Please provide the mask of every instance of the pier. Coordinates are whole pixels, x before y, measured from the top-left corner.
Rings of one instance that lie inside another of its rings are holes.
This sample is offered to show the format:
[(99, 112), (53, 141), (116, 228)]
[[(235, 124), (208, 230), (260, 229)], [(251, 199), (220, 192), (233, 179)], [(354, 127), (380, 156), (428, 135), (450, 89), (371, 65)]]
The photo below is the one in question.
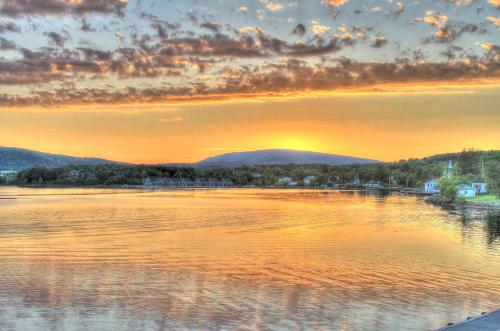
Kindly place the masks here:
[(500, 331), (500, 309), (499, 309), (492, 312), (483, 314), (478, 317), (470, 318), (465, 321), (448, 325), (435, 331), (479, 331), (477, 330), (486, 331)]

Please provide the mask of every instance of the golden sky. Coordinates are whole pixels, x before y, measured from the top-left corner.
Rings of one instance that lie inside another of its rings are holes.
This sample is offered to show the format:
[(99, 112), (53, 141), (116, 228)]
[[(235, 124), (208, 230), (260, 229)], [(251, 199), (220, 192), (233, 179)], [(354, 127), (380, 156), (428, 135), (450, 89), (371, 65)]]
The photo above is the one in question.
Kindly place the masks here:
[(227, 152), (275, 148), (286, 148), (316, 151), (394, 161), (404, 158), (428, 156), (436, 153), (458, 151), (464, 148), (500, 149), (500, 90), (497, 85), (487, 86), (458, 86), (416, 87), (373, 93), (330, 93), (284, 97), (241, 99), (222, 102), (208, 102), (194, 103), (60, 106), (55, 108), (0, 108), (0, 140), (3, 146), (15, 146), (47, 152), (83, 156), (91, 156), (136, 163), (191, 162), (210, 156)]
[(192, 162), (220, 153), (271, 148), (285, 148), (327, 152), (389, 161), (455, 151), (465, 148), (500, 149), (500, 22), (498, 1), (431, 1), (381, 0), (361, 1), (209, 0), (105, 0), (38, 0), (22, 1), (0, 0), (0, 146), (10, 146), (78, 156), (92, 156), (137, 163)]

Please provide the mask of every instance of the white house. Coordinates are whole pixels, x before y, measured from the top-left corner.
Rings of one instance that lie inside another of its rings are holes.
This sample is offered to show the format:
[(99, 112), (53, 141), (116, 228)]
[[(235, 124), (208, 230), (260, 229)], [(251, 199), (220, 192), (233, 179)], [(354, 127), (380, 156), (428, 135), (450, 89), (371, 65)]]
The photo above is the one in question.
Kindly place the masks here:
[(424, 183), (424, 189), (425, 193), (436, 194), (434, 193), (439, 193), (440, 191), (436, 186), (438, 179), (432, 179)]
[(475, 178), (472, 183), (472, 186), (475, 190), (477, 195), (478, 194), (483, 194), (488, 192), (487, 187), (487, 183), (481, 178)]
[(305, 185), (311, 185), (316, 179), (316, 177), (314, 176), (308, 176), (304, 178), (303, 181)]
[(461, 184), (457, 186), (458, 197), (463, 198), (472, 198), (476, 196), (476, 190), (470, 185), (465, 184)]
[(365, 184), (364, 183), (364, 187), (368, 189), (379, 189), (384, 187), (380, 181), (376, 181), (372, 180)]
[(288, 177), (281, 177), (283, 178), (279, 178), (278, 181), (279, 184), (288, 184), (293, 181), (292, 178)]
[(361, 182), (360, 181), (358, 178), (354, 178), (356, 179), (351, 180), (350, 185), (357, 186), (359, 186)]

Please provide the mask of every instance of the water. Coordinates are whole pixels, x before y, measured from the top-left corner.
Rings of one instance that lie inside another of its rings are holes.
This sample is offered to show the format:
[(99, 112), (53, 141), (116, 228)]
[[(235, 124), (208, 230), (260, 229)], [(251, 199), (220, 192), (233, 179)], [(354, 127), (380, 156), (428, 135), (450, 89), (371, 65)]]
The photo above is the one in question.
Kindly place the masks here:
[(201, 329), (254, 330), (425, 330), (434, 328), (500, 307), (500, 226), (497, 220), (474, 219), (424, 203), (420, 198), (396, 195), (380, 196), (351, 192), (237, 189), (233, 190), (153, 191), (82, 189), (33, 189), (0, 187), (0, 330), (184, 330)]

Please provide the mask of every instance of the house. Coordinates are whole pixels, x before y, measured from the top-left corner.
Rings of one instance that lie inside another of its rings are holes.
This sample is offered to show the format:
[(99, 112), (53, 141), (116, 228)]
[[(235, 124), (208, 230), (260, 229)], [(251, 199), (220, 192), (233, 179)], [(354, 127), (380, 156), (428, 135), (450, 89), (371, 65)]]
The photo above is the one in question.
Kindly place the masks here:
[(0, 176), (6, 176), (16, 173), (16, 171), (10, 170), (1, 170), (0, 172)]
[(425, 193), (435, 194), (436, 193), (440, 193), (440, 191), (436, 186), (438, 179), (432, 179), (424, 183), (424, 189)]
[(316, 181), (316, 176), (306, 176), (303, 180), (303, 181), (305, 185), (309, 185), (314, 184), (312, 183)]
[(204, 178), (199, 177), (194, 180), (194, 186), (199, 187), (203, 187), (208, 186), (207, 182), (208, 181)]
[(465, 184), (461, 184), (457, 186), (457, 196), (461, 198), (472, 198), (476, 196), (476, 190), (471, 185)]
[(181, 178), (180, 181), (182, 187), (190, 187), (194, 186), (194, 182), (191, 179), (187, 178)]
[(225, 187), (232, 187), (234, 184), (232, 179), (228, 178), (222, 178), (220, 182), (220, 186)]
[(360, 181), (358, 178), (356, 178), (352, 180), (351, 181), (349, 184), (355, 186), (359, 186), (361, 182)]
[(478, 194), (484, 194), (488, 192), (487, 188), (487, 184), (484, 179), (480, 178), (475, 178), (472, 182), (472, 186), (475, 190), (477, 195)]
[(374, 181), (372, 180), (365, 184), (364, 183), (364, 187), (368, 189), (376, 189), (383, 188), (383, 186), (380, 181)]
[(73, 169), (69, 171), (69, 175), (72, 177), (79, 177), (80, 175), (80, 171), (76, 169)]
[(286, 185), (293, 181), (292, 178), (288, 177), (282, 177), (278, 179), (278, 183), (282, 185)]
[(167, 181), (167, 178), (157, 177), (147, 177), (143, 179), (143, 185), (146, 186), (165, 186)]

